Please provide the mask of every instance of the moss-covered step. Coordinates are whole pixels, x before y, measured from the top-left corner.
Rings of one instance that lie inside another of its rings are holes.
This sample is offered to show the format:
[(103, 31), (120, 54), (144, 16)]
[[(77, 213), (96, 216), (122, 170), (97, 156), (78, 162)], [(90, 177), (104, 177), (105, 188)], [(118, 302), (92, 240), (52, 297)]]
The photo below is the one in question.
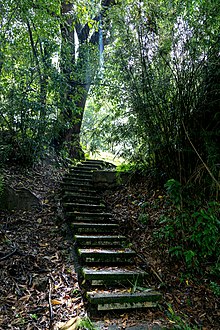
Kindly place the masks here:
[(150, 289), (143, 292), (128, 293), (121, 291), (123, 292), (114, 292), (112, 293), (107, 291), (105, 292), (100, 292), (100, 293), (96, 291), (92, 292), (87, 292), (86, 297), (93, 308), (97, 309), (98, 311), (113, 310), (133, 309), (140, 308), (152, 307), (156, 307), (158, 303), (161, 299), (161, 294), (149, 288)]
[(95, 222), (99, 223), (105, 221), (106, 223), (107, 219), (110, 223), (113, 222), (111, 213), (103, 212), (104, 213), (98, 212), (91, 212), (73, 211), (69, 211), (65, 213), (66, 218), (69, 220), (71, 220), (71, 219), (77, 222), (79, 221), (86, 222)]
[(95, 204), (81, 203), (69, 202), (65, 202), (63, 203), (63, 207), (65, 210), (69, 210), (78, 211), (82, 210), (93, 213), (94, 212), (101, 212), (105, 211), (106, 207), (105, 205), (101, 204)]
[(92, 171), (96, 170), (101, 169), (101, 165), (91, 164), (82, 163), (80, 165), (79, 163), (76, 167), (77, 169), (90, 170), (94, 170)]
[(92, 286), (108, 286), (106, 285), (115, 286), (126, 286), (133, 289), (139, 285), (139, 286), (143, 285), (144, 280), (148, 274), (142, 270), (138, 268), (132, 267), (128, 268), (122, 267), (124, 268), (116, 267), (107, 267), (103, 269), (96, 268), (82, 268), (80, 274), (82, 277), (82, 282), (87, 285)]
[(136, 257), (136, 253), (130, 249), (126, 249), (122, 248), (118, 249), (91, 248), (85, 249), (79, 248), (77, 251), (82, 263), (91, 264), (89, 263), (100, 264), (130, 264), (134, 263), (134, 258)]
[(78, 246), (82, 247), (86, 247), (90, 246), (95, 247), (106, 246), (111, 247), (109, 246), (116, 247), (123, 247), (127, 243), (127, 239), (125, 236), (117, 235), (75, 235), (74, 238)]
[(80, 168), (81, 169), (77, 168), (73, 168), (69, 170), (70, 175), (71, 174), (82, 175), (92, 175), (93, 173), (94, 172), (90, 169), (86, 169), (82, 168), (84, 169)]
[(92, 184), (89, 184), (85, 185), (80, 183), (76, 183), (72, 184), (74, 183), (61, 182), (62, 190), (65, 191), (78, 191), (76, 192), (84, 191), (88, 191), (86, 192), (97, 194), (97, 193), (96, 189), (95, 191)]
[(73, 184), (71, 185), (78, 184), (91, 185), (92, 183), (92, 179), (84, 178), (79, 178), (75, 176), (72, 177), (68, 176), (64, 176), (63, 178), (63, 182), (67, 184)]
[(111, 234), (115, 233), (118, 229), (119, 228), (118, 224), (110, 223), (102, 223), (86, 222), (82, 222), (78, 221), (80, 222), (74, 222), (70, 224), (71, 230), (72, 228), (73, 233), (85, 234), (92, 233), (90, 234), (101, 233), (106, 233)]
[(115, 170), (116, 167), (117, 166), (112, 163), (106, 161), (94, 163), (93, 161), (87, 161), (82, 163), (86, 165), (88, 164), (92, 164), (91, 165), (97, 164), (101, 166), (101, 169), (106, 169)]
[[(96, 164), (102, 166), (104, 166), (107, 162), (101, 160), (97, 160), (89, 159), (91, 160), (86, 160), (81, 163), (86, 164), (94, 164), (92, 165)], [(109, 162), (108, 164), (110, 164)]]
[(82, 173), (80, 172), (74, 172), (72, 171), (70, 172), (63, 177), (67, 178), (71, 178), (70, 179), (74, 178), (83, 179), (81, 180), (86, 179), (92, 179), (93, 175), (91, 172)]
[(87, 189), (86, 190), (84, 185), (84, 188), (80, 189), (82, 188), (72, 187), (74, 188), (68, 187), (63, 189), (63, 195), (70, 193), (73, 193), (81, 195), (79, 196), (85, 195), (98, 196), (97, 193), (97, 191), (91, 188)]
[(102, 204), (102, 201), (100, 197), (99, 196), (95, 196), (84, 191), (83, 194), (81, 191), (80, 193), (74, 192), (65, 192), (62, 198), (62, 199), (64, 202), (71, 201), (76, 201), (84, 203), (95, 204)]

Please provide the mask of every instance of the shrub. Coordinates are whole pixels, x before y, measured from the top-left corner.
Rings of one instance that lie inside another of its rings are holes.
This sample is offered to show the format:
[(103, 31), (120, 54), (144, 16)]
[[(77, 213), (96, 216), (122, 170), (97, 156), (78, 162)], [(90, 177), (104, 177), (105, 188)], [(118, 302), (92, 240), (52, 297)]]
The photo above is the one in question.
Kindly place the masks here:
[(217, 266), (220, 253), (220, 223), (219, 216), (220, 204), (216, 201), (207, 203), (201, 207), (200, 201), (195, 201), (194, 209), (189, 202), (184, 208), (180, 208), (181, 200), (181, 187), (175, 180), (170, 180), (166, 183), (168, 199), (172, 201), (171, 205), (168, 201), (169, 207), (165, 214), (160, 217), (160, 227), (155, 234), (158, 239), (166, 241), (169, 247), (169, 253), (171, 257), (183, 260), (187, 269), (192, 272), (196, 270), (201, 272), (201, 266), (204, 265), (211, 264), (213, 269)]

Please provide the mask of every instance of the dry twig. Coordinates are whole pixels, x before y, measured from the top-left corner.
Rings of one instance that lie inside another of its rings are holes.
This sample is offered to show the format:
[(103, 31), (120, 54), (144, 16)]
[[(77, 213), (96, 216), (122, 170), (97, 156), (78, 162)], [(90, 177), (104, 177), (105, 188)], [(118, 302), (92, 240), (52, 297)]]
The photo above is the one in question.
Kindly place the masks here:
[(49, 295), (48, 297), (49, 307), (50, 323), (50, 328), (52, 327), (53, 321), (53, 317), (54, 317), (53, 313), (53, 309), (51, 299), (52, 285), (52, 281), (50, 277), (49, 279)]

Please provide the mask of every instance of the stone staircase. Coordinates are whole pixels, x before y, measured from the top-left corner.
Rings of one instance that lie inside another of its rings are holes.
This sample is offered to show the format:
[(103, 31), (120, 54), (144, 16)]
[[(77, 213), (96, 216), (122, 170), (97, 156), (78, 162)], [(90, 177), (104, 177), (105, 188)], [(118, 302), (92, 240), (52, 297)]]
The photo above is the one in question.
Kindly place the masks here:
[(145, 281), (149, 275), (137, 266), (137, 257), (135, 252), (129, 247), (129, 243), (125, 237), (119, 234), (119, 225), (113, 221), (111, 213), (107, 212), (104, 204), (95, 188), (93, 180), (93, 172), (104, 168), (111, 167), (111, 165), (102, 161), (90, 160), (79, 164), (71, 169), (65, 176), (62, 183), (63, 193), (62, 201), (66, 219), (72, 230), (77, 259), (79, 284), (85, 294), (85, 299), (90, 313), (101, 311), (132, 309), (150, 307), (155, 307), (161, 298), (161, 294), (150, 287), (146, 287)]

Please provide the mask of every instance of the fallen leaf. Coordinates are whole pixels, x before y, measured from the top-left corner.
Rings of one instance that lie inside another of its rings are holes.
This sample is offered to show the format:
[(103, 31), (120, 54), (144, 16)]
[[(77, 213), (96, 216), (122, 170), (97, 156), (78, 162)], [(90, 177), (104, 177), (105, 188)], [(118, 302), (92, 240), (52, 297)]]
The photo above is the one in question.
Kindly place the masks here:
[(39, 246), (42, 247), (47, 247), (48, 245), (48, 243), (39, 243)]
[(104, 326), (108, 326), (110, 324), (110, 320), (109, 319), (105, 319), (104, 322)]
[(31, 295), (29, 294), (27, 295), (26, 295), (20, 298), (19, 301), (28, 301), (30, 299)]
[(77, 321), (79, 321), (79, 317), (78, 316), (73, 318), (72, 318), (60, 327), (58, 328), (61, 330), (72, 330), (76, 329), (77, 325), (78, 326), (77, 322), (78, 323)]
[(62, 304), (62, 302), (58, 300), (54, 299), (52, 300), (51, 301), (52, 305), (58, 305)]

